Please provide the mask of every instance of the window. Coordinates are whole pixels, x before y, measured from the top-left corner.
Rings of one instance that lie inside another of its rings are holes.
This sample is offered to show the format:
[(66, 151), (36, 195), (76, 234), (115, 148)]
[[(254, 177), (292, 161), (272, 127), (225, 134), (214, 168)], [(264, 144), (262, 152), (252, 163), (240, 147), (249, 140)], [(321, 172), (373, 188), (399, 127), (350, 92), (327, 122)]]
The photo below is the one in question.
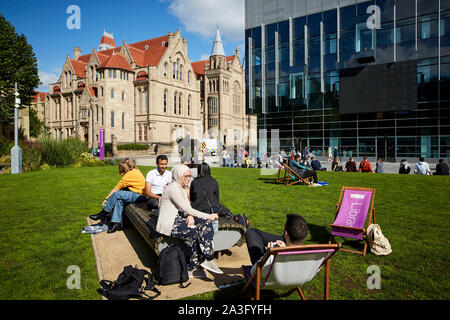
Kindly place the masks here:
[(116, 79), (116, 70), (113, 70), (113, 78)]
[(111, 126), (113, 129), (114, 125), (114, 113), (112, 110), (111, 115)]
[(187, 82), (190, 83), (190, 76), (191, 72), (189, 71), (188, 70), (187, 78)]
[(183, 67), (181, 64), (180, 69), (180, 80), (182, 80), (182, 71)]
[(180, 92), (179, 97), (179, 113), (181, 116), (182, 112), (181, 112), (182, 110), (182, 95)]
[(167, 90), (164, 91), (163, 101), (164, 113), (168, 112), (167, 111)]
[(190, 107), (191, 101), (191, 97), (189, 94), (187, 104), (187, 115), (190, 116)]
[(148, 90), (146, 90), (144, 91), (145, 107), (145, 112), (148, 113), (149, 111)]
[(122, 101), (126, 100), (125, 99), (125, 92), (122, 92)]
[(112, 71), (110, 68), (109, 73), (109, 78), (112, 78)]
[(104, 124), (104, 111), (102, 107), (101, 109), (101, 121), (102, 127)]
[(176, 64), (174, 61), (173, 66), (173, 79), (175, 79), (176, 73)]
[(167, 75), (167, 63), (168, 62), (164, 63), (164, 67), (163, 72), (164, 77), (168, 76)]
[(179, 80), (179, 70), (180, 64), (179, 66), (180, 59), (177, 59), (176, 68), (176, 79)]
[(99, 108), (100, 107), (96, 106), (96, 119), (97, 123), (99, 119)]
[(104, 94), (104, 90), (103, 87), (99, 87), (101, 88), (101, 96), (102, 98)]
[(111, 89), (111, 99), (114, 99), (114, 89)]
[(140, 123), (138, 126), (138, 131), (139, 139), (138, 137), (139, 141), (142, 141), (142, 126)]
[(122, 129), (125, 129), (125, 122), (124, 124), (125, 118), (125, 113), (122, 113)]
[(175, 91), (174, 96), (174, 114), (176, 114), (176, 108), (177, 98), (177, 94)]
[(144, 134), (144, 141), (147, 141), (147, 124), (144, 124), (144, 130), (143, 128)]

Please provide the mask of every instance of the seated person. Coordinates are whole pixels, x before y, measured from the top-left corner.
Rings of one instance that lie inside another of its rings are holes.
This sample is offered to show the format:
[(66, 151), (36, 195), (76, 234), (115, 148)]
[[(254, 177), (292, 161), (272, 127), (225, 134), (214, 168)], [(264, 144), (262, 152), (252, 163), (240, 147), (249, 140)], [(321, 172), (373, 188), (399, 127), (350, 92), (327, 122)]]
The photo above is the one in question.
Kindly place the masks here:
[[(253, 273), (256, 269), (256, 263), (261, 260), (265, 253), (265, 248), (277, 246), (280, 247), (298, 245), (302, 244), (308, 233), (308, 227), (306, 222), (300, 215), (294, 214), (287, 214), (286, 219), (283, 236), (274, 235), (252, 227), (247, 230), (246, 237), (246, 241), (249, 254), (252, 265), (251, 272)], [(270, 256), (270, 257), (262, 268), (261, 273), (262, 278), (268, 275), (274, 256)]]
[(443, 160), (445, 159), (439, 159), (439, 163), (436, 166), (436, 173), (435, 171), (434, 175), (443, 175), (448, 176), (449, 174), (449, 168), (448, 164)]
[[(220, 274), (224, 273), (218, 267), (214, 260), (214, 246), (213, 239), (214, 233), (212, 221), (218, 219), (218, 215), (214, 213), (208, 214), (199, 211), (191, 207), (188, 198), (187, 188), (191, 182), (191, 173), (189, 169), (186, 165), (176, 165), (172, 170), (172, 177), (173, 181), (169, 184), (161, 197), (159, 214), (156, 227), (156, 231), (163, 235), (175, 237), (189, 243), (191, 248), (191, 252), (188, 264), (188, 272), (191, 277), (195, 277), (195, 271), (202, 267), (212, 272)], [(204, 273), (200, 277), (205, 277)], [(182, 215), (178, 212), (183, 211)]]
[(152, 170), (147, 173), (145, 181), (145, 191), (146, 195), (151, 199), (147, 201), (148, 210), (156, 209), (160, 207), (160, 202), (162, 194), (166, 185), (172, 181), (172, 173), (168, 169), (167, 171), (168, 159), (166, 155), (158, 155), (156, 158), (156, 162), (157, 168)]
[(191, 182), (190, 189), (190, 199), (192, 208), (205, 213), (217, 213), (216, 209), (219, 202), (219, 187), (217, 181), (210, 174), (210, 166), (204, 162), (198, 166), (198, 176)]
[(399, 173), (400, 174), (409, 174), (411, 169), (411, 168), (408, 163), (407, 159), (402, 159), (400, 164)]
[(341, 163), (338, 157), (335, 157), (332, 163), (332, 169), (330, 170), (335, 171), (343, 171)]
[(350, 156), (349, 161), (346, 162), (345, 168), (347, 172), (357, 172), (357, 166), (355, 161), (353, 157), (351, 157)]
[(127, 203), (143, 202), (147, 200), (145, 196), (145, 178), (130, 158), (126, 158), (119, 163), (119, 174), (123, 176), (119, 183), (115, 186), (104, 200), (102, 204), (103, 210), (97, 214), (89, 216), (93, 220), (104, 219), (108, 213), (113, 213), (107, 233), (112, 233), (121, 229), (122, 214), (123, 208)]
[(313, 178), (313, 186), (320, 186), (318, 183), (317, 173), (314, 171), (308, 170), (308, 168), (303, 166), (298, 163), (300, 160), (300, 155), (296, 155), (292, 161), (291, 159), (291, 169), (293, 169), (298, 175), (304, 179), (311, 177)]
[(303, 157), (301, 162), (300, 164), (308, 168), (308, 169), (310, 168), (310, 164), (307, 157)]
[(312, 156), (311, 159), (311, 168), (316, 171), (325, 171), (326, 169), (327, 168), (322, 168), (321, 165), (320, 161), (314, 158), (316, 157)]
[(425, 162), (423, 157), (420, 157), (418, 162), (416, 163), (415, 167), (414, 174), (423, 175), (431, 175), (431, 170), (430, 172), (429, 164), (426, 162)]
[(378, 173), (384, 173), (384, 161), (383, 163), (382, 158), (378, 158), (377, 162), (376, 163), (376, 167), (375, 172)]
[(373, 173), (372, 167), (370, 162), (368, 161), (368, 157), (366, 156), (364, 156), (363, 160), (360, 164), (359, 167), (358, 172), (364, 172)]

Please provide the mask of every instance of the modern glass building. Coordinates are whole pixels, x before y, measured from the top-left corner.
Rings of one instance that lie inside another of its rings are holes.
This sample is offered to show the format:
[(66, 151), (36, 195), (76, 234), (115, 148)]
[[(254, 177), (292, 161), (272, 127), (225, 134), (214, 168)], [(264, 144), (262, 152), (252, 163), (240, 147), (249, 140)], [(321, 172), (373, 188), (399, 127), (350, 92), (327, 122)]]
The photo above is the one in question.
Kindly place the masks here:
[(245, 0), (246, 22), (245, 38), (246, 56), (247, 113), (258, 115), (258, 129), (266, 129), (269, 141), (273, 130), (278, 128), (281, 147), (286, 149), (294, 145), (297, 149), (306, 147), (318, 156), (326, 156), (328, 147), (338, 146), (339, 157), (381, 157), (389, 161), (398, 161), (402, 158), (450, 158), (450, 0)]

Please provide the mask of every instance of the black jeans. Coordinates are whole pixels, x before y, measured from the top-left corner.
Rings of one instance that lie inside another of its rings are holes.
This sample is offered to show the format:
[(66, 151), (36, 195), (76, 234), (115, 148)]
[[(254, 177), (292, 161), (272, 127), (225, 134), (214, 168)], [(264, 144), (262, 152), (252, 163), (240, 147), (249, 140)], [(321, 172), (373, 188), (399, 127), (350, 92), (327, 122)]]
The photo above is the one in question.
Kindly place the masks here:
[(318, 182), (317, 173), (315, 171), (305, 170), (302, 176), (303, 179), (311, 177), (313, 178), (313, 182), (316, 183)]
[[(149, 211), (153, 210), (154, 209), (158, 209), (159, 200), (154, 198), (149, 198), (149, 199), (146, 203)], [(161, 196), (161, 194), (158, 194), (158, 196)]]
[(246, 240), (249, 254), (252, 265), (256, 263), (265, 253), (265, 248), (269, 242), (274, 242), (277, 240), (285, 241), (283, 237), (271, 234), (260, 230), (255, 228), (249, 228), (246, 233)]

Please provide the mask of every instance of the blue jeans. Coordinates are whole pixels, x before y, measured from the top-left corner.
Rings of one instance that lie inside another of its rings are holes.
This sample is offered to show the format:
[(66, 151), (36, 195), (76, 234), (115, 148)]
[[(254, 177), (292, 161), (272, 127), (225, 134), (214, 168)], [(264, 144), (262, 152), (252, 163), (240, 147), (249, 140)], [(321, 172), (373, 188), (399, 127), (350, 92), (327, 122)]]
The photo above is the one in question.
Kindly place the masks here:
[(122, 220), (122, 215), (123, 207), (129, 203), (142, 202), (146, 201), (147, 199), (146, 197), (134, 192), (123, 190), (118, 191), (114, 192), (107, 202), (104, 208), (104, 211), (113, 213), (112, 215), (111, 222), (120, 223)]

